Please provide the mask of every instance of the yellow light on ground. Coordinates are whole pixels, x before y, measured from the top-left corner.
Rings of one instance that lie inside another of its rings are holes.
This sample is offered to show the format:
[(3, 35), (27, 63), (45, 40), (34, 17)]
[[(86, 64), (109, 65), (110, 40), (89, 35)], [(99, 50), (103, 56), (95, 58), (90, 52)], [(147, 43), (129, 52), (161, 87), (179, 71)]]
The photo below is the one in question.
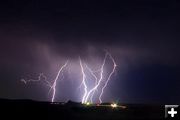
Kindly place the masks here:
[(87, 102), (86, 104), (87, 106), (90, 105), (90, 102)]
[(110, 105), (112, 106), (110, 107), (114, 108), (118, 107), (118, 105), (114, 103)]

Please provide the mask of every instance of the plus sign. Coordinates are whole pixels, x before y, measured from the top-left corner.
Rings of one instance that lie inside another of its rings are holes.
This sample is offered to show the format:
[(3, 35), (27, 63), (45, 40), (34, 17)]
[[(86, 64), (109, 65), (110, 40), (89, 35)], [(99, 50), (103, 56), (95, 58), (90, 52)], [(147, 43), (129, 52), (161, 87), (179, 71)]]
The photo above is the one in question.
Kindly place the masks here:
[(174, 108), (171, 108), (171, 111), (167, 111), (169, 112), (167, 113), (171, 115), (171, 117), (174, 117), (175, 114), (177, 114), (177, 111), (174, 111)]

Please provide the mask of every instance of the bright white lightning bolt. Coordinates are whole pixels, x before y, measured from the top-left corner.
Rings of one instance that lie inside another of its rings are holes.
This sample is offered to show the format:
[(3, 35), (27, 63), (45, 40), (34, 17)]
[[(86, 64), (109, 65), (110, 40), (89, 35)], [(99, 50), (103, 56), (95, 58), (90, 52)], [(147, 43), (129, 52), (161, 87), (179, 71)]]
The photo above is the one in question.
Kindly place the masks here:
[[(111, 54), (106, 51), (106, 53), (102, 62), (102, 64), (98, 70), (94, 71), (84, 63), (82, 61), (80, 57), (79, 58), (79, 62), (81, 70), (82, 77), (82, 81), (80, 85), (80, 87), (83, 86), (84, 93), (83, 94), (81, 102), (84, 104), (85, 103), (89, 102), (93, 103), (93, 98), (95, 95), (96, 90), (100, 94), (98, 97), (100, 103), (102, 103), (102, 97), (104, 93), (104, 90), (107, 86), (113, 74), (114, 73), (117, 66), (114, 59), (111, 55)], [(51, 102), (54, 102), (56, 95), (57, 80), (61, 80), (60, 76), (63, 75), (63, 71), (67, 65), (68, 63), (68, 59), (60, 68), (54, 80), (53, 79), (53, 83), (49, 83), (51, 82), (47, 81), (46, 76), (42, 73), (39, 75), (37, 80), (32, 79), (28, 80), (22, 79), (20, 80), (26, 84), (29, 82), (36, 82), (43, 81), (49, 88), (50, 86), (49, 94), (52, 90), (52, 93)], [(108, 58), (112, 61), (113, 65), (113, 69), (112, 70), (107, 77), (107, 78), (105, 77), (104, 68), (107, 62), (106, 62)], [(88, 80), (86, 73), (86, 72), (90, 73), (91, 77), (92, 76), (95, 81), (93, 87), (90, 89), (88, 88), (88, 84), (87, 80)], [(95, 74), (96, 73), (98, 74)]]
[(20, 80), (26, 84), (29, 82), (39, 82), (43, 80), (41, 78), (43, 77), (45, 79), (43, 79), (47, 86), (51, 88), (50, 89), (48, 93), (50, 93), (51, 90), (53, 90), (52, 99), (51, 97), (51, 102), (54, 102), (55, 97), (56, 93), (56, 89), (57, 81), (58, 80), (60, 75), (65, 67), (66, 67), (68, 63), (68, 59), (65, 64), (61, 67), (60, 68), (54, 80), (53, 84), (52, 84), (48, 81), (47, 80), (46, 76), (42, 73), (39, 75), (37, 80), (31, 79), (27, 80), (23, 79)]
[[(94, 71), (92, 71), (86, 64), (86, 67), (90, 73), (95, 79), (96, 81), (94, 87), (88, 91), (87, 90), (87, 85), (85, 81), (82, 82), (84, 85), (86, 89), (86, 91), (83, 97), (82, 102), (82, 103), (86, 103), (89, 102), (89, 98), (92, 103), (92, 99), (94, 96), (95, 91), (98, 91), (98, 87), (100, 86), (103, 81), (103, 79), (105, 79), (103, 75), (104, 71), (104, 67), (106, 62), (107, 57), (110, 56), (108, 57), (112, 60), (113, 64), (113, 69), (110, 73), (106, 81), (105, 82), (105, 83), (101, 90), (99, 98), (100, 103), (102, 103), (102, 99), (101, 99), (104, 92), (104, 90), (108, 84), (108, 81), (109, 83), (111, 77), (115, 71), (117, 65), (116, 65), (115, 61), (111, 55), (110, 53), (106, 52), (106, 54), (103, 60), (103, 62), (100, 69), (97, 71), (95, 72), (100, 72), (100, 77), (98, 80), (97, 77), (94, 73)], [(82, 71), (85, 77), (85, 73), (83, 68)]]
[(115, 62), (115, 61), (111, 55), (111, 54), (108, 53), (109, 56), (113, 63), (113, 69), (111, 73), (109, 75), (106, 81), (104, 86), (102, 88), (99, 98), (100, 103), (102, 103), (102, 99), (101, 99), (104, 92), (104, 90), (106, 87), (111, 77), (115, 71), (115, 70), (117, 66)]
[[(95, 85), (97, 85), (98, 81), (98, 79), (96, 75), (94, 74), (94, 70), (93, 72), (86, 64), (86, 67), (91, 74), (95, 79)], [(92, 94), (90, 99), (91, 103), (93, 103), (93, 99), (92, 101), (95, 91), (95, 89)], [(98, 91), (97, 88), (96, 90)]]
[(83, 76), (81, 85), (85, 86), (84, 87), (84, 94), (81, 102), (84, 103), (85, 103), (85, 98), (87, 94), (87, 88), (86, 81), (86, 77), (82, 63), (80, 56), (79, 58), (80, 64), (82, 75)]
[(53, 89), (53, 93), (52, 97), (51, 102), (54, 102), (56, 92), (56, 88), (58, 77), (59, 79), (60, 74), (62, 71), (67, 65), (68, 61), (66, 61), (66, 63), (59, 69), (58, 74), (57, 74), (55, 79), (54, 80), (53, 86), (52, 84), (50, 91), (52, 89)]
[(106, 61), (107, 55), (109, 54), (106, 54), (103, 61), (101, 68), (100, 75), (100, 79), (99, 79), (97, 84), (90, 90), (89, 91), (86, 96), (85, 99), (85, 104), (87, 102), (90, 95), (90, 94), (96, 90), (97, 90), (97, 89), (102, 81), (103, 79), (104, 66)]

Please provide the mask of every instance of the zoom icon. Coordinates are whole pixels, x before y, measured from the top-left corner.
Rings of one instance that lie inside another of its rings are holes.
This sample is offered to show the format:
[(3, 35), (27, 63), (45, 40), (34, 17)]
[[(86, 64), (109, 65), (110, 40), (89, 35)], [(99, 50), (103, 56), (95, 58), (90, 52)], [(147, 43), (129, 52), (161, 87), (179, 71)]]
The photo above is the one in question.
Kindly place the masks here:
[[(179, 105), (165, 105), (165, 118), (172, 118), (170, 119), (175, 118), (175, 120), (178, 116), (178, 109)], [(180, 114), (180, 113), (179, 112), (179, 114)]]

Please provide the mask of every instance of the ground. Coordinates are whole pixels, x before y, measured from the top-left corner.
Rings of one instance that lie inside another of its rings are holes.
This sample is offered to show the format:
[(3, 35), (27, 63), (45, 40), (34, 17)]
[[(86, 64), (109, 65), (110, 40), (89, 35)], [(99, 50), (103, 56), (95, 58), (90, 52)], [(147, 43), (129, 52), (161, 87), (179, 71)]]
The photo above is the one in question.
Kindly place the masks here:
[(126, 119), (164, 119), (164, 106), (158, 105), (152, 105), (132, 104), (124, 104), (120, 106), (125, 106), (124, 108), (120, 107), (114, 108), (109, 104), (111, 103), (107, 103), (102, 106), (90, 105), (83, 105), (80, 103), (73, 102), (69, 101), (68, 103), (59, 103), (41, 102), (29, 100), (11, 100), (1, 99), (0, 101), (0, 105), (1, 115), (7, 118), (11, 117), (14, 118), (18, 118), (25, 119), (29, 118), (34, 119), (58, 119), (62, 120), (61, 119), (86, 120), (118, 120), (123, 118)]

